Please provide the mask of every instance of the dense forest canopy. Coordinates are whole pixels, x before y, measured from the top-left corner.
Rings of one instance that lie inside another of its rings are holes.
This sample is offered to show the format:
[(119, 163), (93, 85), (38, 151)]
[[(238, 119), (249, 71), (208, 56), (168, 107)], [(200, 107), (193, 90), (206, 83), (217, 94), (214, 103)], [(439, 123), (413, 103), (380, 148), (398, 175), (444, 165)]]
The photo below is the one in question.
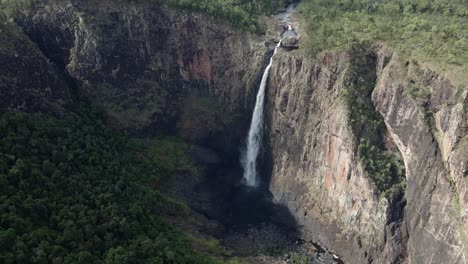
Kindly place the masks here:
[[(179, 170), (187, 170), (191, 176), (197, 170), (186, 155), (186, 146), (179, 138), (165, 137), (149, 140), (134, 140), (108, 127), (105, 113), (74, 97), (63, 117), (59, 118), (44, 114), (18, 113), (0, 113), (0, 263), (219, 263), (224, 261), (194, 250), (193, 237), (178, 230), (166, 221), (167, 216), (189, 218), (187, 207), (161, 193), (161, 183)], [(245, 29), (255, 26), (255, 15), (273, 10), (275, 1), (164, 1), (167, 6), (205, 12)], [(13, 23), (13, 14), (44, 3), (37, 0), (0, 0), (0, 32), (4, 23)], [(3, 43), (10, 44), (7, 38)]]
[(372, 41), (384, 41), (400, 51), (400, 53), (415, 55), (423, 59), (430, 59), (436, 63), (451, 64), (466, 69), (468, 65), (468, 2), (464, 0), (340, 0), (333, 1), (323, 0), (302, 0), (300, 6), (300, 11), (307, 28), (309, 50), (314, 54), (324, 49), (347, 48), (356, 43), (364, 43)]
[[(0, 113), (0, 263), (216, 263), (220, 261), (196, 251), (190, 245), (190, 238), (163, 221), (165, 215), (187, 215), (187, 208), (158, 191), (160, 184), (176, 170), (196, 171), (185, 154), (185, 146), (178, 138), (161, 137), (157, 143), (136, 141), (109, 128), (103, 112), (83, 103), (77, 110), (61, 119), (41, 114), (13, 113)], [(314, 55), (326, 49), (346, 49), (357, 43), (386, 42), (402, 53), (430, 59), (435, 62), (468, 69), (468, 5), (466, 0), (302, 0), (300, 11), (306, 32), (308, 53)], [(285, 3), (281, 0), (141, 0), (187, 10), (206, 13), (246, 30), (255, 31), (258, 14), (269, 14)], [(364, 162), (380, 192), (396, 187), (404, 187), (402, 162), (383, 150), (374, 148), (364, 136), (359, 145)], [(371, 86), (361, 85), (345, 90), (349, 104), (353, 106), (351, 114), (353, 125), (369, 124), (378, 132), (384, 125), (368, 108), (372, 102), (362, 100), (361, 95), (372, 94)], [(0, 0), (1, 8), (6, 11), (39, 3), (39, 0)], [(0, 13), (0, 31), (8, 18)], [(139, 2), (140, 0), (116, 0), (122, 2)], [(375, 80), (371, 75), (366, 81)], [(6, 44), (3, 49), (11, 48)]]
[[(0, 213), (0, 263), (213, 263), (217, 261), (192, 249), (188, 237), (163, 220), (163, 215), (187, 215), (187, 208), (158, 192), (159, 183), (177, 168), (191, 168), (174, 164), (185, 160), (183, 149), (154, 149), (149, 151), (124, 135), (107, 128), (104, 116), (93, 110), (83, 115), (59, 119), (37, 114), (13, 113), (0, 115)], [(170, 138), (164, 138), (156, 147), (169, 144), (173, 148), (181, 145)], [(164, 159), (157, 158), (161, 153)]]

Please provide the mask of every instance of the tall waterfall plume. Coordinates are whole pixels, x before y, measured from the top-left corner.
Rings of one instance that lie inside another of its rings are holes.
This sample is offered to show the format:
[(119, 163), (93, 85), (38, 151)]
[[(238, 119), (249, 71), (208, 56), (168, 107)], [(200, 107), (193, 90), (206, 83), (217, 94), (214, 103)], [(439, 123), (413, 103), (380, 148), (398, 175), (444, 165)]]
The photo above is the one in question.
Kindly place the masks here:
[(255, 108), (254, 109), (246, 143), (246, 148), (241, 157), (241, 164), (243, 168), (243, 176), (246, 186), (256, 187), (259, 183), (256, 164), (260, 149), (262, 145), (263, 137), (264, 115), (264, 104), (265, 92), (269, 75), (269, 72), (272, 65), (273, 58), (281, 44), (281, 40), (276, 46), (273, 54), (263, 74), (260, 86), (256, 98)]

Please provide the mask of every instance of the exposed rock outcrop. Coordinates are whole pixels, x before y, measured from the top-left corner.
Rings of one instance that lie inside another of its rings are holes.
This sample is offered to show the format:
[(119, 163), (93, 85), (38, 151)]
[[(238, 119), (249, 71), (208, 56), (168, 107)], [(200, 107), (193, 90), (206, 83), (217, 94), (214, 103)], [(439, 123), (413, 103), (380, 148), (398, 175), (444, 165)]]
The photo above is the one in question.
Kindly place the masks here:
[[(267, 153), (270, 159), (271, 190), (278, 202), (285, 204), (289, 207), (303, 228), (303, 235), (320, 240), (341, 254), (349, 263), (466, 263), (466, 210), (467, 206), (465, 177), (468, 157), (466, 150), (466, 88), (456, 89), (448, 79), (416, 64), (399, 59), (391, 50), (380, 47), (368, 47), (368, 53), (374, 53), (377, 59), (370, 67), (377, 73), (374, 92), (372, 98), (376, 108), (382, 115), (388, 130), (387, 141), (394, 142), (403, 156), (406, 169), (407, 187), (405, 195), (408, 204), (403, 211), (404, 201), (397, 192), (387, 198), (376, 196), (376, 190), (369, 178), (355, 147), (359, 141), (352, 132), (348, 111), (342, 92), (346, 86), (345, 77), (349, 69), (350, 57), (363, 55), (352, 53), (324, 53), (315, 61), (303, 59), (299, 52), (279, 53), (272, 68), (269, 90), (268, 118), (269, 144)], [(422, 99), (412, 96), (413, 89), (427, 89), (431, 92)], [(411, 67), (420, 74), (411, 74)]]
[[(468, 156), (466, 107), (468, 98), (466, 87), (455, 88), (448, 79), (413, 61), (409, 62), (384, 50), (380, 53), (383, 61), (391, 60), (382, 70), (373, 95), (373, 101), (384, 117), (387, 127), (404, 158), (407, 174), (408, 185), (406, 194), (408, 205), (405, 210), (405, 224), (408, 231), (408, 257), (411, 263), (468, 263), (468, 253), (466, 236), (468, 231), (468, 204), (466, 182)], [(427, 93), (417, 92), (425, 89)]]
[(237, 31), (221, 22), (202, 15), (169, 10), (157, 4), (127, 4), (114, 1), (51, 1), (35, 4), (31, 9), (23, 10), (16, 15), (16, 22), (24, 28), (25, 32), (52, 61), (67, 71), (70, 75), (87, 94), (106, 107), (108, 112), (121, 126), (129, 131), (140, 133), (162, 128), (174, 128), (180, 112), (184, 107), (185, 97), (190, 94), (214, 97), (227, 111), (240, 112), (246, 111), (252, 103), (252, 95), (263, 64), (264, 44), (250, 34)]
[(281, 47), (288, 49), (288, 50), (297, 49), (299, 48), (299, 42), (297, 38), (293, 37), (286, 37), (282, 40), (281, 45)]
[(9, 111), (20, 111), (33, 112), (44, 111), (59, 114), (62, 110), (62, 106), (65, 102), (67, 91), (67, 85), (56, 69), (41, 52), (17, 26), (7, 21), (0, 17), (0, 94), (1, 101), (0, 106), (0, 112)]
[(378, 241), (382, 241), (385, 233), (385, 217), (388, 206), (386, 200), (377, 198), (354, 151), (355, 139), (348, 124), (347, 108), (341, 97), (342, 84), (346, 70), (347, 58), (346, 54), (337, 54), (327, 53), (316, 63), (301, 58), (293, 53), (281, 53), (274, 61), (269, 88), (268, 123), (269, 153), (271, 157), (271, 179), (270, 188), (278, 202), (286, 204), (291, 210), (303, 228), (303, 234), (306, 238), (319, 240), (343, 255), (351, 263), (366, 263), (366, 254), (377, 250)]
[[(374, 45), (365, 51), (376, 59), (366, 66), (375, 76), (375, 88), (372, 97), (373, 104), (385, 122), (387, 130), (385, 145), (401, 152), (406, 170), (407, 187), (405, 193), (394, 191), (387, 197), (376, 195), (376, 188), (369, 178), (357, 149), (358, 139), (350, 126), (348, 106), (343, 98), (351, 58), (367, 54), (325, 52), (315, 60), (309, 59), (300, 51), (278, 52), (271, 70), (266, 108), (267, 124), (266, 169), (270, 178), (270, 188), (277, 201), (289, 207), (302, 229), (302, 237), (320, 241), (350, 263), (468, 263), (468, 200), (466, 180), (468, 155), (467, 120), (467, 87), (454, 87), (448, 79), (417, 63), (400, 58), (390, 49)], [(109, 114), (123, 128), (134, 133), (150, 133), (156, 129), (175, 129), (193, 142), (228, 146), (226, 152), (236, 148), (244, 131), (238, 128), (248, 119), (264, 60), (264, 43), (256, 36), (234, 30), (220, 22), (199, 14), (172, 11), (158, 5), (136, 4), (128, 5), (107, 1), (49, 0), (17, 13), (16, 21), (24, 30), (24, 34), (3, 23), (0, 39), (0, 83), (1, 111), (58, 109), (66, 97), (66, 84), (57, 68), (65, 72), (91, 97), (105, 106)], [(286, 47), (297, 48), (297, 39), (284, 41)], [(216, 157), (201, 153), (203, 157), (217, 163)], [(235, 153), (231, 160), (237, 164), (237, 157)]]

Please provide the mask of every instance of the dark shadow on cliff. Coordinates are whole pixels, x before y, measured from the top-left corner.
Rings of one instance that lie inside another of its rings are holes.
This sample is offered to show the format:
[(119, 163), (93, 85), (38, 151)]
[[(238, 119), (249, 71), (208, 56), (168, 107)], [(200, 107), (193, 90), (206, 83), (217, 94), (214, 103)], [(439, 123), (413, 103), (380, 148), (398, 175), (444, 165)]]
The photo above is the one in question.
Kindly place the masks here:
[[(238, 142), (236, 151), (231, 148), (227, 154), (220, 141), (205, 142), (207, 146), (217, 151), (220, 156), (220, 163), (208, 165), (203, 184), (210, 197), (210, 207), (212, 211), (206, 214), (222, 224), (223, 230), (221, 237), (225, 245), (234, 250), (239, 255), (249, 255), (261, 253), (273, 255), (290, 251), (298, 241), (299, 233), (298, 224), (289, 210), (286, 206), (275, 203), (272, 195), (269, 190), (269, 177), (261, 176), (261, 183), (259, 187), (253, 188), (244, 185), (242, 177), (243, 173), (239, 160), (240, 152), (245, 146), (245, 141), (251, 120), (251, 114), (255, 104), (255, 100), (264, 70), (273, 54), (273, 45), (264, 54), (263, 66), (256, 79), (254, 89), (250, 89), (250, 93), (247, 113), (240, 125), (235, 130), (242, 129), (241, 131), (230, 131), (238, 136), (233, 140)], [(263, 158), (259, 156), (258, 171), (261, 175), (265, 171)], [(239, 132), (244, 135), (239, 138)], [(218, 142), (214, 147), (213, 142)]]
[(198, 146), (193, 148), (193, 156), (205, 169), (203, 173), (198, 180), (190, 175), (182, 175), (175, 180), (172, 185), (175, 186), (176, 197), (186, 202), (193, 211), (197, 220), (203, 222), (201, 228), (205, 232), (216, 237), (222, 241), (224, 245), (231, 249), (239, 255), (246, 256), (259, 254), (274, 255), (283, 254), (291, 251), (297, 243), (299, 235), (297, 223), (290, 212), (285, 206), (274, 203), (273, 197), (266, 185), (256, 188), (246, 187), (242, 182), (242, 169), (239, 164), (238, 156), (233, 159), (231, 155), (225, 156), (220, 152), (204, 147)]
[(230, 168), (218, 168), (214, 174), (207, 175), (207, 182), (210, 186), (210, 193), (212, 204), (217, 208), (219, 217), (217, 220), (222, 223), (224, 230), (221, 238), (225, 245), (242, 255), (247, 255), (261, 252), (265, 254), (274, 255), (290, 251), (294, 246), (297, 241), (299, 234), (297, 223), (287, 207), (274, 203), (273, 197), (266, 185), (255, 188), (245, 186), (242, 182), (242, 170), (236, 161), (236, 165)]
[(274, 203), (273, 198), (267, 187), (263, 186), (255, 188), (249, 187), (242, 184), (239, 184), (234, 187), (226, 198), (225, 203), (223, 223), (226, 227), (226, 231), (223, 238), (226, 245), (242, 255), (254, 254), (260, 252), (266, 254), (273, 255), (288, 252), (293, 248), (299, 235), (297, 223), (287, 207)]
[(238, 231), (244, 231), (251, 227), (265, 223), (272, 223), (290, 229), (290, 231), (295, 232), (297, 224), (287, 208), (273, 202), (273, 198), (269, 190), (263, 187), (254, 188), (242, 185), (238, 185), (232, 190), (229, 200), (226, 217), (226, 224), (230, 229)]

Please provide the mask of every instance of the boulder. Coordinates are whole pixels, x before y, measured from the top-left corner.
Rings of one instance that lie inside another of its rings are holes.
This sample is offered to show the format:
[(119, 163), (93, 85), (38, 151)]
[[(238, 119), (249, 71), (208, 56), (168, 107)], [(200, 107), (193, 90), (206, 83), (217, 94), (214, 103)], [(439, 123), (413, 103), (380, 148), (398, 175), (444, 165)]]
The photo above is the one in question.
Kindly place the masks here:
[(299, 42), (297, 38), (295, 37), (286, 37), (282, 40), (281, 45), (281, 47), (288, 49), (298, 49), (299, 47)]

